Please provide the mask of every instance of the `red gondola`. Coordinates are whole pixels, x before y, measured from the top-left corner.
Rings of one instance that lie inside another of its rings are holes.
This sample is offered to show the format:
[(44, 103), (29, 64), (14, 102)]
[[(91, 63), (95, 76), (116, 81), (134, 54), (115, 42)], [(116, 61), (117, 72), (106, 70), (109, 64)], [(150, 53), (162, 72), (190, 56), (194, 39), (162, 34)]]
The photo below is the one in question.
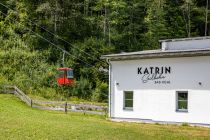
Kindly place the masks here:
[(58, 68), (59, 74), (57, 80), (57, 84), (61, 86), (64, 85), (71, 85), (75, 82), (74, 81), (73, 69), (69, 68)]

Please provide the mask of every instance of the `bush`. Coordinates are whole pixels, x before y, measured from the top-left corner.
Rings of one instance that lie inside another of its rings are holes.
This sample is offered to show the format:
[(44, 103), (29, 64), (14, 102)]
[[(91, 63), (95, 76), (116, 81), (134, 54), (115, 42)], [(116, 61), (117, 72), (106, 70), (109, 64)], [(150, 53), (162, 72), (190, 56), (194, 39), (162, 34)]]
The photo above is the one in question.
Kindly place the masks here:
[(93, 100), (91, 101), (102, 102), (107, 102), (108, 94), (108, 84), (103, 82), (99, 82), (101, 81), (97, 82), (97, 85), (93, 93), (91, 99)]
[(189, 126), (189, 124), (187, 123), (182, 123), (182, 126)]
[(72, 92), (73, 96), (77, 96), (77, 97), (85, 99), (90, 100), (90, 98), (92, 94), (92, 86), (88, 79), (86, 79), (82, 77), (81, 77), (79, 81), (75, 81), (77, 82), (73, 85), (72, 90)]

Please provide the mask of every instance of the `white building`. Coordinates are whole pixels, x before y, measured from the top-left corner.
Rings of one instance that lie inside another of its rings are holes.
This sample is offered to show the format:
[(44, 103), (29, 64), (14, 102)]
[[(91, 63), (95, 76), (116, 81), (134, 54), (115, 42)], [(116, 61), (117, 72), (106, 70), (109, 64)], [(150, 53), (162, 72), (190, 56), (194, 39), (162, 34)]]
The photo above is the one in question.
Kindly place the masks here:
[(183, 123), (210, 124), (210, 37), (201, 37), (197, 38), (190, 38), (166, 40), (160, 40), (162, 48), (159, 50), (152, 50), (128, 53), (114, 54), (102, 56), (103, 59), (107, 59), (110, 67), (109, 72), (110, 77), (109, 100), (109, 116), (114, 119), (126, 119), (135, 120), (135, 119), (148, 121), (161, 122)]

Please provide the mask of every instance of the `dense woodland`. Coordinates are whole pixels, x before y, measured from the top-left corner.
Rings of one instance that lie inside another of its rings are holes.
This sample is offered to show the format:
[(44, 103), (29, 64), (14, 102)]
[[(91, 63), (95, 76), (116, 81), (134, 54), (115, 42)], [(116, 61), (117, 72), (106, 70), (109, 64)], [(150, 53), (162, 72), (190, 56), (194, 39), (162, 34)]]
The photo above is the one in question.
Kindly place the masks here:
[[(17, 85), (28, 94), (44, 97), (50, 99), (65, 100), (71, 97), (93, 101), (106, 101), (108, 92), (108, 73), (100, 70), (101, 68), (108, 69), (108, 65), (105, 60), (100, 60), (100, 56), (106, 54), (155, 49), (159, 48), (159, 39), (191, 37), (209, 35), (210, 26), (208, 25), (210, 18), (207, 18), (207, 10), (208, 6), (206, 0), (0, 0), (0, 48), (0, 84), (10, 84)], [(56, 83), (56, 72), (62, 63), (62, 59), (63, 51), (59, 49), (60, 47), (70, 53), (65, 55), (65, 66), (73, 68), (74, 70), (76, 81), (74, 85), (70, 87), (59, 87)]]

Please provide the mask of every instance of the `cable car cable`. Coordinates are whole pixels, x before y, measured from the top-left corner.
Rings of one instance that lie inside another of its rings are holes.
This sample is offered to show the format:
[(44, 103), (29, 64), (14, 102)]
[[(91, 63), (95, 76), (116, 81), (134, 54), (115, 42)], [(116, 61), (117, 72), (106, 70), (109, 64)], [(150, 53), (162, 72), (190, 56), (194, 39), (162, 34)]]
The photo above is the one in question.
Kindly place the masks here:
[[(31, 28), (26, 27), (28, 30), (32, 32), (36, 35), (49, 43), (54, 46), (58, 49), (62, 50), (64, 52), (70, 56), (74, 57), (75, 58), (88, 65), (92, 67), (98, 71), (99, 71), (96, 67), (80, 59), (76, 57), (72, 54), (71, 54), (65, 50), (60, 47), (59, 47), (47, 39), (35, 32), (30, 29)], [(16, 22), (18, 21), (16, 21), (13, 19), (10, 18), (12, 17), (6, 17), (8, 18), (14, 21), (15, 22)], [(7, 16), (7, 14), (6, 14), (1, 11), (0, 11), (3, 15)], [(24, 25), (18, 22), (19, 23), (18, 24), (25, 26)]]
[[(74, 45), (67, 41), (57, 35), (46, 29), (45, 28), (38, 25), (32, 21), (28, 19), (25, 18), (25, 19), (34, 25), (41, 28), (42, 29), (53, 35), (57, 38), (67, 43), (73, 47), (74, 48), (75, 48), (89, 56), (92, 57), (98, 61), (96, 62), (101, 62), (101, 60), (97, 58), (96, 58), (82, 50), (74, 46)], [(12, 9), (0, 2), (0, 6), (1, 5), (10, 10), (16, 12), (16, 11)], [(60, 47), (58, 48), (64, 51), (62, 52), (66, 52), (69, 56), (70, 54), (70, 53)], [(91, 48), (95, 53), (100, 54), (100, 53), (93, 48)], [(103, 69), (98, 70), (100, 71), (104, 71), (106, 69), (101, 68)], [(58, 47), (57, 44), (56, 47)], [(28, 12), (27, 9), (26, 11)]]
[[(72, 46), (72, 47), (77, 49), (89, 56), (92, 57), (93, 57), (93, 56), (78, 48), (74, 46), (74, 45), (67, 41), (55, 34), (41, 26), (37, 25), (37, 24), (30, 20), (25, 18), (27, 20), (34, 25), (38, 26), (39, 27), (52, 35), (53, 35), (57, 38)], [(16, 11), (12, 9), (0, 2), (0, 6), (1, 5), (8, 9), (16, 12)], [(96, 57), (97, 61), (101, 61), (101, 60), (97, 58)], [(95, 50), (93, 51), (97, 52), (99, 55), (100, 53)], [(26, 11), (28, 12), (27, 9)], [(67, 52), (66, 49), (65, 51)], [(92, 47), (91, 49), (93, 49)], [(95, 57), (94, 58), (95, 60)]]

